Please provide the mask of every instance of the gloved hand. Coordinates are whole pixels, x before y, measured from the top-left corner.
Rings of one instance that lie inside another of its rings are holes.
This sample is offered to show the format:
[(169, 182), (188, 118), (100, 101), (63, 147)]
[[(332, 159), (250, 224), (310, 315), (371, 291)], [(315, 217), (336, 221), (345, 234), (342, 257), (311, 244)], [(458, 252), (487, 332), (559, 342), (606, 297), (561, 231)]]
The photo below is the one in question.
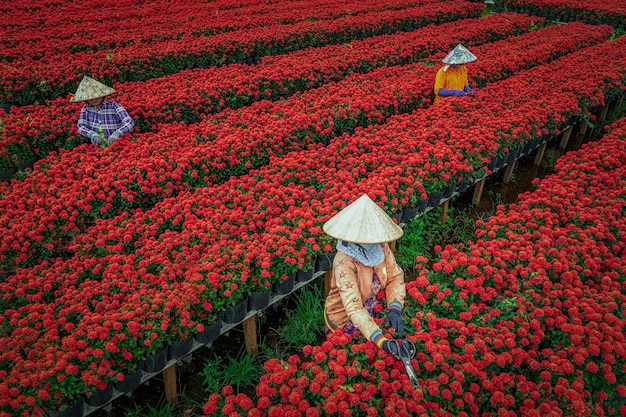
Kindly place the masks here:
[(100, 145), (102, 140), (98, 132), (93, 131), (89, 133), (88, 136), (90, 140), (93, 145)]
[(463, 91), (459, 90), (449, 89), (445, 89), (441, 88), (443, 89), (439, 89), (438, 94), (440, 96), (455, 96), (459, 97), (467, 95), (467, 93)]
[(382, 344), (381, 348), (386, 352), (390, 354), (394, 355), (398, 353), (398, 345), (397, 343), (391, 344), (389, 340), (385, 340)]
[(396, 330), (396, 334), (399, 338), (404, 336), (404, 322), (399, 311), (394, 309), (390, 309), (386, 317), (384, 322), (385, 326), (390, 326)]
[(117, 131), (114, 131), (107, 139), (107, 145), (110, 146), (114, 143), (115, 139), (116, 140), (122, 135), (121, 132)]
[(475, 94), (475, 90), (474, 90), (470, 87), (466, 85), (467, 86), (465, 86), (463, 91), (468, 94)]

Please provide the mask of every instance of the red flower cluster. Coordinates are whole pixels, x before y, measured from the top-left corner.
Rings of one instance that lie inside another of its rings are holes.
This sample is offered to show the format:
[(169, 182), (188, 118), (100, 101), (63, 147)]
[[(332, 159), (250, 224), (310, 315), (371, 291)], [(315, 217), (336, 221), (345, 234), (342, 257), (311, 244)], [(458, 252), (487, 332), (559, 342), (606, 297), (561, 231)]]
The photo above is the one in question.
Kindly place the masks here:
[[(430, 102), (432, 91), (431, 82), (437, 67), (418, 65), (382, 67), (370, 73), (353, 75), (340, 82), (328, 84), (293, 97), (289, 101), (270, 103), (263, 101), (237, 111), (226, 111), (198, 125), (186, 127), (179, 124), (165, 125), (155, 134), (135, 135), (140, 141), (131, 143), (121, 139), (118, 146), (123, 146), (125, 158), (115, 160), (114, 152), (101, 152), (90, 147), (82, 147), (39, 163), (38, 169), (22, 181), (13, 181), (12, 191), (3, 196), (3, 236), (0, 247), (0, 259), (8, 265), (31, 265), (62, 250), (74, 235), (85, 231), (95, 219), (112, 217), (130, 209), (151, 207), (154, 203), (183, 191), (213, 183), (221, 183), (231, 176), (266, 164), (271, 156), (280, 156), (290, 151), (305, 148), (314, 142), (321, 142), (359, 126), (382, 123), (391, 115), (421, 107)], [(598, 28), (580, 24), (573, 24), (530, 33), (511, 40), (503, 40), (489, 46), (477, 46), (475, 51), (484, 57), (475, 66), (480, 75), (492, 69), (491, 81), (506, 76), (514, 64), (523, 69), (531, 62), (538, 64), (553, 59), (566, 51), (574, 51), (581, 45), (598, 42), (609, 35), (606, 27)], [(553, 47), (535, 47), (546, 35), (553, 39)], [(501, 53), (503, 49), (520, 58), (516, 61)], [(16, 244), (22, 239), (30, 241), (27, 246)], [(294, 174), (306, 176), (299, 168)]]
[[(186, 36), (178, 31), (175, 38), (162, 40), (158, 39), (159, 32), (153, 35), (156, 39), (151, 42), (118, 46), (114, 50), (106, 49), (58, 53), (33, 58), (29, 55), (13, 57), (10, 65), (5, 65), (3, 69), (5, 74), (0, 80), (0, 97), (9, 102), (31, 101), (58, 97), (74, 91), (83, 75), (88, 74), (109, 84), (114, 79), (120, 81), (137, 81), (180, 71), (184, 69), (205, 67), (237, 62), (256, 57), (279, 54), (335, 42), (340, 42), (402, 30), (418, 28), (434, 22), (441, 23), (467, 17), (478, 17), (485, 5), (469, 2), (420, 2), (416, 5), (412, 2), (403, 2), (404, 6), (396, 10), (385, 10), (390, 2), (368, 0), (361, 11), (371, 11), (354, 15), (348, 14), (346, 10), (340, 11), (332, 19), (312, 21), (308, 20), (308, 9), (293, 8), (291, 12), (299, 16), (300, 21), (284, 24), (278, 20), (271, 24), (219, 33), (208, 36), (201, 32), (195, 35)], [(162, 17), (157, 13), (152, 27), (159, 28)], [(325, 8), (327, 13), (334, 9), (308, 2), (309, 7)], [(107, 21), (108, 26), (119, 26), (119, 21)], [(142, 21), (142, 28), (148, 23)], [(197, 23), (202, 25), (204, 18)]]
[[(494, 68), (500, 81), (482, 87), (475, 97), (452, 99), (437, 107), (419, 108), (429, 101), (435, 67), (419, 64), (379, 69), (278, 103), (225, 112), (218, 117), (224, 128), (207, 122), (190, 129), (195, 134), (178, 136), (184, 125), (172, 125), (132, 146), (122, 138), (125, 159), (116, 161), (113, 152), (62, 152), (64, 174), (53, 164), (38, 167), (53, 179), (38, 178), (48, 194), (38, 199), (34, 182), (27, 178), (20, 184), (32, 197), (15, 187), (3, 198), (3, 215), (21, 214), (22, 228), (4, 229), (17, 238), (0, 246), (6, 259), (35, 265), (18, 271), (0, 286), (4, 315), (0, 320), (0, 354), (12, 367), (0, 370), (0, 409), (14, 411), (50, 404), (113, 380), (131, 359), (145, 357), (183, 333), (197, 328), (199, 322), (210, 323), (224, 307), (310, 263), (313, 255), (330, 248), (330, 239), (321, 232), (321, 223), (365, 191), (391, 213), (440, 186), (485, 174), (487, 162), (499, 154), (558, 128), (565, 119), (603, 101), (606, 94), (624, 90), (625, 38), (573, 52), (550, 65), (541, 65), (568, 51), (606, 39), (609, 30), (580, 24), (549, 28), (501, 42), (492, 53), (473, 48), (483, 58), (473, 67)], [(576, 320), (564, 321), (549, 304), (532, 310), (536, 321), (501, 317), (507, 308), (519, 305), (521, 319), (532, 306), (517, 296), (516, 269), (527, 267), (499, 245), (491, 262), (482, 263), (475, 246), (463, 256), (445, 249), (432, 277), (424, 275), (417, 282), (426, 289), (412, 294), (430, 303), (432, 312), (456, 310), (458, 317), (415, 314), (412, 324), (425, 332), (413, 335), (421, 353), (413, 366), (438, 375), (425, 381), (422, 394), (412, 390), (402, 367), (370, 346), (344, 356), (334, 345), (348, 342), (343, 334), (311, 352), (315, 360), (310, 368), (293, 363), (264, 389), (262, 404), (288, 401), (294, 412), (325, 397), (329, 414), (383, 410), (393, 414), (402, 403), (414, 415), (432, 408), (443, 415), (471, 414), (488, 399), (491, 413), (520, 403), (530, 410), (558, 407), (585, 410), (585, 376), (569, 372), (568, 361), (545, 350), (529, 359), (520, 346), (540, 346), (548, 333), (557, 341), (566, 331), (580, 335)], [(546, 269), (552, 264), (569, 272), (569, 258), (551, 250), (541, 235), (552, 232), (552, 217), (522, 231), (535, 237), (538, 267)], [(565, 306), (570, 317), (593, 313), (599, 330), (605, 333), (604, 321), (619, 326), (619, 315), (597, 317), (594, 304), (575, 288), (556, 288), (563, 297), (575, 296), (591, 307), (589, 313), (579, 304)], [(605, 273), (604, 251), (586, 257), (580, 274)], [(591, 241), (611, 231), (617, 246), (622, 236), (612, 223), (580, 232)], [(217, 185), (209, 185), (247, 166), (253, 158), (268, 165)], [(325, 148), (314, 135), (330, 135), (386, 121), (384, 125), (355, 129), (355, 134), (333, 137)], [(566, 349), (572, 364), (594, 371), (582, 352)], [(49, 251), (74, 250), (72, 258), (38, 262)], [(514, 374), (517, 364), (527, 364), (544, 379), (540, 380)], [(494, 227), (486, 232), (489, 238), (512, 240), (509, 229)], [(593, 225), (601, 210), (590, 210), (573, 228)], [(502, 64), (511, 58), (502, 51), (522, 56), (527, 49), (532, 52), (512, 68)], [(576, 233), (569, 230), (557, 239), (565, 253)], [(448, 273), (458, 273), (458, 285), (432, 279)], [(618, 166), (619, 156), (604, 158), (600, 168)], [(554, 366), (565, 371), (556, 381), (546, 379)], [(600, 370), (610, 378), (620, 376), (618, 366)], [(561, 47), (532, 48), (542, 38)], [(620, 351), (611, 351), (609, 359), (622, 366)], [(419, 111), (389, 118), (405, 106)], [(62, 240), (86, 229), (70, 246)], [(468, 360), (451, 363), (453, 355), (466, 355)], [(307, 399), (307, 380), (315, 397)], [(556, 392), (544, 402), (541, 392)], [(527, 61), (540, 65), (523, 71)], [(510, 293), (497, 296), (507, 283)], [(612, 341), (619, 342), (618, 332), (611, 332)], [(618, 201), (616, 192), (603, 188)], [(561, 353), (563, 342), (552, 349)], [(451, 402), (441, 405), (439, 395)], [(617, 188), (622, 177), (612, 178)], [(614, 257), (610, 265), (622, 267)], [(570, 216), (566, 208), (558, 217)]]
[(605, 24), (609, 24), (615, 27), (622, 28), (626, 27), (626, 11), (623, 4), (619, 2), (608, 2), (600, 0), (593, 0), (582, 2), (574, 2), (570, 0), (505, 0), (500, 4), (508, 10), (522, 11), (526, 13), (531, 13), (549, 17), (564, 22), (570, 22), (574, 20), (583, 21), (587, 23)]
[[(519, 204), (501, 210), (480, 226), (477, 242), (441, 248), (437, 268), (423, 271), (417, 280), (407, 284), (408, 295), (403, 314), (409, 319), (408, 336), (419, 349), (413, 364), (420, 379), (421, 389), (412, 388), (401, 363), (369, 342), (364, 343), (336, 331), (320, 347), (304, 346), (305, 361), (298, 358), (286, 363), (270, 359), (256, 389), (256, 403), (242, 394), (234, 395), (229, 386), (223, 393), (212, 395), (204, 408), (205, 415), (228, 414), (235, 400), (246, 406), (236, 410), (240, 416), (401, 415), (469, 416), (476, 415), (626, 415), (623, 401), (626, 396), (626, 343), (622, 307), (626, 302), (623, 286), (626, 267), (626, 221), (623, 215), (626, 184), (626, 119), (620, 120), (600, 142), (589, 144), (579, 151), (568, 154), (559, 161), (556, 174), (543, 180), (537, 191), (523, 195)], [(504, 231), (500, 237), (487, 237), (488, 230)]]
[[(238, 108), (260, 100), (289, 95), (334, 81), (338, 81), (355, 72), (366, 72), (378, 67), (411, 63), (443, 51), (458, 43), (463, 43), (469, 46), (493, 41), (523, 32), (540, 19), (514, 14), (501, 14), (483, 18), (464, 21), (460, 29), (457, 22), (427, 27), (415, 31), (368, 38), (341, 45), (331, 45), (262, 59), (254, 66), (236, 64), (206, 69), (185, 70), (178, 73), (141, 82), (116, 83), (114, 100), (122, 103), (132, 116), (140, 132), (156, 131), (159, 124), (181, 121), (188, 124), (198, 122), (208, 114), (220, 112), (226, 108)], [(4, 129), (0, 149), (0, 176), (23, 162), (47, 155), (51, 151), (78, 145), (85, 141), (77, 139), (75, 124), (80, 105), (68, 105), (64, 97), (40, 106), (13, 107), (9, 116), (3, 118)]]

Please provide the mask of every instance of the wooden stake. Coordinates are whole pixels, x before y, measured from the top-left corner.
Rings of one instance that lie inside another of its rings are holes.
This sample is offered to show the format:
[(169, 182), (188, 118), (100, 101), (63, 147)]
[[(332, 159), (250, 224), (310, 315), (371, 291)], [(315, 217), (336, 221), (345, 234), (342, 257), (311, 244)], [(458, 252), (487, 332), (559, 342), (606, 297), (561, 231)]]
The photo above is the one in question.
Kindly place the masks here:
[(625, 94), (622, 94), (620, 97), (620, 98), (616, 104), (616, 108), (622, 107), (621, 106), (623, 103)]
[(247, 352), (252, 355), (256, 355), (258, 353), (257, 332), (256, 321), (257, 315), (256, 314), (244, 320), (243, 324), (245, 343)]
[(327, 297), (330, 291), (331, 287), (332, 273), (333, 275), (332, 269), (330, 270), (325, 272), (324, 279), (324, 286), (325, 294)]
[(569, 140), (572, 130), (572, 126), (568, 126), (563, 132), (562, 134), (562, 138), (560, 143), (560, 147), (561, 149), (565, 149)]
[(517, 163), (517, 161), (513, 161), (511, 164), (507, 165), (504, 175), (503, 182), (506, 184), (508, 184), (515, 168)]
[(174, 404), (178, 402), (177, 386), (176, 375), (176, 364), (174, 363), (163, 371), (164, 383), (166, 398), (168, 402)]
[(537, 166), (541, 165), (542, 160), (547, 146), (547, 142), (544, 142), (539, 148), (536, 155), (534, 162), (534, 165), (538, 165)]
[(609, 106), (610, 105), (606, 104), (605, 105), (602, 110), (599, 117), (599, 123), (602, 124), (603, 124), (606, 118)]
[(486, 178), (483, 178), (476, 183), (474, 188), (474, 192), (472, 202), (474, 205), (478, 205), (480, 201), (484, 186), (484, 185)]
[(440, 214), (439, 218), (440, 222), (445, 223), (447, 219), (447, 212), (449, 205), (449, 201), (451, 200), (447, 199), (442, 205), (442, 211)]
[(588, 120), (584, 119), (581, 122), (581, 124), (580, 129), (578, 133), (578, 137), (583, 137), (586, 133), (586, 131), (588, 127)]

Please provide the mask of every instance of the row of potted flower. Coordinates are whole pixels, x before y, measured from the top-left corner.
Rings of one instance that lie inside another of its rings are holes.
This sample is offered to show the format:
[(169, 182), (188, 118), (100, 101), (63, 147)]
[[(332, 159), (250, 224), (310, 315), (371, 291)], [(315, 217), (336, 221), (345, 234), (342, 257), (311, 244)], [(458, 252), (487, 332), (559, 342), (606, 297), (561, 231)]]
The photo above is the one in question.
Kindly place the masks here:
[(583, 2), (568, 0), (503, 0), (496, 3), (496, 10), (506, 10), (533, 14), (564, 22), (579, 21), (596, 24), (608, 24), (614, 27), (623, 29), (626, 28), (626, 13), (622, 4), (618, 2), (607, 2), (599, 0), (595, 0)]
[[(227, 108), (238, 108), (260, 100), (286, 96), (333, 81), (338, 81), (353, 73), (366, 72), (382, 66), (405, 64), (419, 60), (462, 43), (469, 47), (481, 43), (492, 42), (510, 35), (522, 33), (542, 19), (513, 14), (500, 14), (464, 21), (461, 29), (456, 22), (388, 35), (373, 37), (343, 45), (329, 45), (262, 59), (254, 66), (235, 64), (219, 67), (182, 71), (176, 74), (141, 82), (116, 83), (114, 100), (123, 104), (133, 118), (139, 132), (158, 130), (159, 124), (181, 121), (188, 124), (198, 122), (208, 114), (219, 112)], [(0, 146), (0, 176), (7, 175), (21, 164), (44, 156), (51, 151), (74, 146), (85, 141), (76, 134), (76, 119), (81, 104), (68, 105), (66, 98), (60, 98), (41, 106), (14, 107), (9, 115), (3, 117), (4, 132)]]
[[(603, 90), (625, 84), (620, 69), (624, 59), (608, 60), (622, 55), (624, 40), (589, 48), (558, 61), (557, 65), (544, 66), (515, 76), (516, 81), (491, 84), (478, 92), (473, 102), (453, 99), (441, 106), (398, 117), (383, 127), (335, 139), (328, 148), (297, 152), (273, 161), (273, 165), (228, 183), (217, 192), (203, 194), (203, 190), (181, 197), (170, 208), (179, 214), (163, 212), (144, 220), (165, 225), (166, 231), (141, 239), (132, 221), (125, 224), (128, 234), (118, 246), (101, 236), (110, 254), (83, 254), (67, 261), (58, 260), (23, 271), (23, 280), (13, 276), (2, 286), (7, 320), (2, 335), (13, 340), (2, 353), (14, 365), (3, 386), (14, 389), (9, 405), (20, 395), (38, 404), (52, 404), (55, 395), (66, 399), (108, 382), (134, 357), (151, 354), (183, 332), (196, 329), (199, 321), (210, 320), (220, 310), (242, 298), (246, 291), (260, 290), (283, 278), (283, 271), (309, 265), (312, 255), (331, 248), (330, 241), (320, 230), (319, 224), (364, 190), (392, 211), (424, 192), (430, 171), (464, 171), (463, 149), (486, 147), (485, 161), (507, 143), (505, 135), (496, 138), (492, 131), (509, 130), (521, 120), (527, 124), (517, 136), (531, 137), (537, 132), (556, 126), (582, 102), (602, 100)], [(48, 351), (71, 352), (59, 362), (31, 366), (25, 363), (20, 351), (31, 337), (38, 341), (36, 348), (47, 346)], [(454, 125), (464, 126), (478, 119), (491, 136), (478, 146), (474, 135), (454, 129)], [(437, 139), (424, 127), (445, 119), (454, 135)], [(557, 94), (545, 95), (565, 73), (572, 77), (572, 85)], [(34, 380), (51, 381), (50, 387), (22, 387), (19, 382), (28, 373)], [(403, 166), (411, 176), (408, 180), (416, 191), (400, 190), (398, 183), (404, 177)], [(532, 109), (528, 119), (519, 118), (518, 111), (525, 111), (524, 102)], [(293, 250), (277, 258), (276, 251), (287, 246)], [(397, 154), (391, 153), (388, 141), (394, 141)], [(589, 84), (588, 90), (577, 91), (582, 84)], [(408, 152), (419, 143), (419, 153)], [(414, 118), (422, 120), (422, 124), (410, 121)], [(420, 153), (427, 157), (417, 161)], [(124, 245), (135, 247), (134, 253)], [(64, 374), (60, 382), (55, 375)]]
[[(225, 112), (218, 116), (220, 123), (208, 122), (184, 129), (181, 125), (164, 126), (157, 134), (136, 135), (140, 142), (120, 141), (110, 150), (102, 152), (86, 146), (61, 154), (57, 163), (39, 163), (38, 169), (22, 181), (14, 181), (10, 191), (3, 195), (2, 225), (7, 232), (2, 234), (1, 258), (7, 266), (32, 265), (66, 250), (74, 235), (83, 232), (99, 218), (110, 218), (134, 208), (149, 208), (155, 203), (183, 191), (222, 182), (228, 178), (265, 164), (270, 158), (317, 143), (326, 142), (334, 136), (371, 123), (380, 123), (393, 114), (409, 111), (431, 102), (432, 82), (438, 67), (419, 65), (383, 68), (367, 74), (351, 76), (338, 83), (333, 83), (277, 103), (261, 102), (235, 112)], [(605, 40), (609, 33), (608, 27), (600, 29), (578, 24), (548, 28), (512, 39), (476, 47), (474, 51), (484, 58), (474, 65), (479, 86), (510, 74), (514, 68), (526, 68), (530, 61), (536, 65), (559, 56), (566, 51), (574, 51), (583, 45)], [(116, 159), (115, 147), (124, 146), (124, 159)], [(550, 37), (551, 47), (542, 43), (546, 36)], [(511, 56), (501, 54), (506, 50)]]
[(148, 44), (185, 37), (207, 36), (244, 29), (282, 24), (291, 24), (307, 20), (329, 20), (344, 16), (388, 10), (401, 9), (418, 4), (427, 4), (433, 0), (386, 2), (367, 0), (356, 4), (343, 0), (321, 1), (299, 1), (295, 8), (293, 2), (261, 3), (238, 6), (226, 3), (187, 2), (175, 7), (166, 2), (153, 2), (128, 10), (120, 21), (119, 10), (107, 4), (95, 5), (86, 2), (39, 10), (35, 19), (21, 19), (20, 12), (24, 12), (24, 4), (11, 4), (5, 12), (14, 12), (9, 27), (4, 27), (6, 35), (5, 41), (0, 47), (0, 55), (5, 62), (49, 60), (58, 59), (60, 55), (89, 51), (110, 50), (124, 46)]
[(406, 8), (319, 21), (305, 21), (297, 23), (239, 30), (206, 37), (186, 37), (143, 45), (135, 45), (100, 51), (78, 52), (34, 65), (27, 61), (14, 60), (4, 72), (4, 77), (0, 78), (0, 99), (6, 102), (30, 102), (59, 97), (74, 92), (83, 75), (87, 74), (109, 85), (114, 80), (121, 82), (143, 80), (192, 68), (200, 68), (238, 62), (267, 55), (276, 55), (315, 46), (344, 42), (376, 35), (415, 29), (433, 23), (441, 23), (469, 17), (479, 16), (485, 5), (453, 1)]
[(420, 388), (411, 385), (402, 363), (368, 342), (336, 332), (319, 346), (304, 346), (302, 354), (285, 361), (274, 359), (267, 361), (254, 398), (227, 387), (209, 397), (203, 408), (206, 416), (241, 416), (424, 415), (447, 416), (495, 415), (624, 415), (626, 411), (626, 342), (623, 331), (626, 321), (621, 307), (626, 303), (624, 272), (626, 222), (623, 215), (626, 181), (626, 119), (622, 119), (598, 143), (591, 143), (559, 160), (556, 174), (542, 180), (537, 191), (522, 195), (518, 204), (499, 208), (496, 215), (479, 224), (475, 242), (441, 248), (431, 268), (424, 257), (416, 260), (421, 269), (416, 280), (407, 284), (408, 295), (403, 312), (408, 330), (407, 338), (415, 343), (418, 353), (411, 362), (418, 374)]

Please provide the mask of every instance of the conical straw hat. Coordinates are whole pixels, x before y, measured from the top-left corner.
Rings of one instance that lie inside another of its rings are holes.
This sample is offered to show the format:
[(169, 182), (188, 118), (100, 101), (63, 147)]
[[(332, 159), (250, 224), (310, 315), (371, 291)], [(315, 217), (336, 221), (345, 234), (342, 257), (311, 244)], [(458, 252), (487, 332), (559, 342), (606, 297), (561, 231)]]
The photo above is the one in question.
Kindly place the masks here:
[(365, 193), (361, 197), (351, 203), (330, 219), (323, 226), (324, 232), (333, 237), (344, 241), (363, 244), (381, 243), (395, 241), (403, 235), (403, 230), (375, 203)]
[(107, 86), (87, 76), (84, 76), (79, 85), (75, 93), (70, 102), (78, 102), (105, 97), (115, 92), (113, 88)]
[(463, 64), (475, 61), (477, 60), (477, 57), (470, 52), (467, 48), (460, 44), (458, 44), (442, 61), (446, 64), (452, 65), (453, 64)]

